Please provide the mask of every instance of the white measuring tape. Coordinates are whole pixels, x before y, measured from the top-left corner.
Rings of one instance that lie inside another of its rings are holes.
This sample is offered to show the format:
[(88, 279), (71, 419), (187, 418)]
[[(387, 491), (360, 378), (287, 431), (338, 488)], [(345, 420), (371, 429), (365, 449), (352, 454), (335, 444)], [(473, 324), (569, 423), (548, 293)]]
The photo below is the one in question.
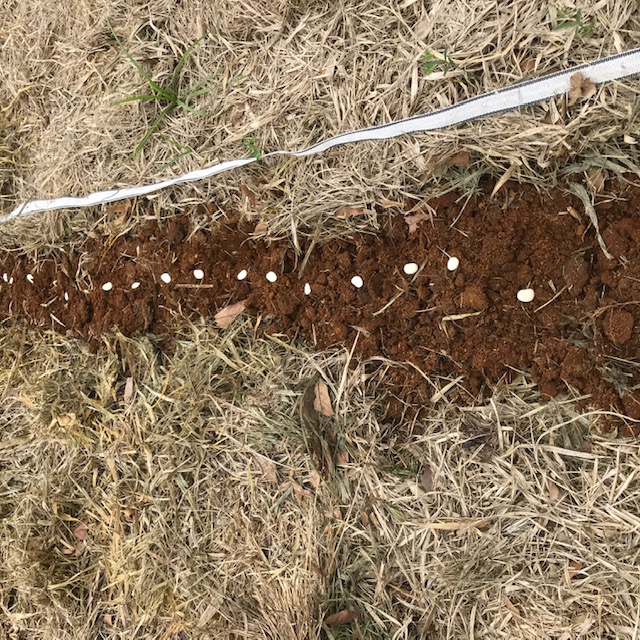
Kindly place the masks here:
[[(619, 80), (640, 73), (640, 47), (628, 51), (535, 79), (524, 81), (512, 86), (476, 96), (449, 107), (386, 124), (337, 135), (300, 151), (275, 151), (262, 156), (290, 155), (302, 157), (326, 151), (340, 145), (357, 142), (390, 139), (406, 134), (430, 131), (533, 104), (567, 92), (570, 88), (571, 76), (578, 72), (596, 84)], [(76, 208), (102, 204), (150, 194), (174, 185), (198, 181), (258, 161), (254, 157), (227, 161), (187, 173), (178, 177), (151, 184), (112, 190), (97, 191), (86, 196), (33, 200), (20, 205), (8, 214), (0, 216), (0, 223), (29, 214), (66, 208)]]

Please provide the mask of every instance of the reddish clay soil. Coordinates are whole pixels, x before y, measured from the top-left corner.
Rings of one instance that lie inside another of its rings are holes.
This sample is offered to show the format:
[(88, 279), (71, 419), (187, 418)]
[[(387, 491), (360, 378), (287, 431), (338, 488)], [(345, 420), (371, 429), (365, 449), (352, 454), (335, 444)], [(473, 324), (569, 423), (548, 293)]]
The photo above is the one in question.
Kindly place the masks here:
[[(462, 383), (472, 394), (482, 394), (486, 383), (509, 379), (520, 371), (530, 371), (544, 398), (554, 397), (572, 388), (591, 397), (586, 404), (599, 409), (613, 409), (640, 420), (640, 188), (615, 184), (615, 196), (597, 196), (596, 209), (604, 241), (613, 258), (606, 258), (578, 199), (557, 191), (541, 196), (531, 186), (506, 185), (493, 200), (489, 183), (484, 193), (467, 201), (453, 194), (414, 207), (408, 215), (423, 218), (413, 230), (402, 213), (379, 213), (380, 230), (314, 246), (303, 269), (306, 244), (298, 255), (286, 240), (252, 239), (253, 226), (230, 215), (221, 223), (193, 232), (187, 213), (162, 224), (150, 222), (115, 240), (89, 239), (76, 254), (61, 253), (36, 264), (12, 252), (0, 257), (0, 319), (22, 316), (35, 325), (81, 336), (95, 343), (102, 333), (116, 327), (126, 335), (150, 332), (171, 338), (182, 316), (212, 316), (224, 306), (246, 299), (247, 312), (264, 317), (261, 324), (265, 331), (301, 338), (318, 349), (338, 345), (353, 346), (360, 357), (380, 356), (413, 364), (434, 379), (464, 377)], [(411, 404), (428, 404), (434, 388), (412, 367), (390, 373), (392, 386), (399, 399)], [(535, 300), (527, 304), (516, 301), (517, 291), (528, 287), (535, 289)], [(403, 265), (414, 261), (422, 267), (416, 276), (405, 276)], [(453, 273), (446, 269), (448, 256), (458, 256), (461, 266)], [(401, 418), (401, 403), (388, 406), (390, 419)], [(365, 285), (359, 290), (350, 283), (354, 274), (362, 277)], [(193, 269), (202, 269), (206, 275), (200, 286), (194, 278)], [(267, 282), (265, 274), (272, 270), (279, 276), (276, 283)], [(244, 268), (250, 273), (245, 281), (238, 281), (237, 275)], [(171, 274), (172, 282), (166, 285), (160, 277), (163, 272)], [(304, 283), (311, 283), (311, 296), (304, 295)], [(113, 282), (112, 291), (101, 290), (104, 282)], [(5, 271), (13, 284), (1, 280)], [(132, 291), (134, 280), (142, 284)]]

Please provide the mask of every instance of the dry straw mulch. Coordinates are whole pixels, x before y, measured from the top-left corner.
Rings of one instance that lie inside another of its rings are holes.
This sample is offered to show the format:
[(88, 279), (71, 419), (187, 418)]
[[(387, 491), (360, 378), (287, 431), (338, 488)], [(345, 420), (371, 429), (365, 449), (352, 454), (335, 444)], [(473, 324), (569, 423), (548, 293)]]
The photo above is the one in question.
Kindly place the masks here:
[[(634, 638), (639, 624), (637, 592), (640, 443), (586, 434), (595, 416), (576, 414), (574, 402), (539, 404), (537, 390), (524, 379), (498, 391), (489, 405), (461, 410), (439, 400), (425, 423), (392, 430), (377, 421), (386, 366), (373, 376), (362, 367), (348, 367), (349, 353), (312, 356), (276, 340), (255, 340), (251, 323), (247, 320), (222, 334), (196, 325), (185, 331), (172, 358), (161, 356), (152, 340), (108, 339), (98, 359), (80, 344), (52, 335), (37, 338), (18, 329), (3, 333), (0, 345), (0, 429), (0, 601), (3, 638), (352, 638), (458, 637), (507, 638)], [(325, 450), (330, 439), (335, 461), (322, 473), (314, 468), (312, 451), (319, 437)], [(345, 626), (320, 627), (331, 615), (349, 610), (359, 617)], [(310, 380), (320, 382), (317, 418), (305, 392)]]
[[(256, 340), (247, 321), (222, 334), (200, 326), (187, 329), (169, 359), (151, 337), (135, 340), (107, 336), (99, 356), (70, 340), (3, 326), (0, 336), (0, 635), (11, 638), (347, 638), (637, 638), (640, 444), (597, 435), (602, 416), (577, 413), (573, 400), (543, 405), (527, 380), (497, 390), (491, 403), (461, 411), (439, 401), (425, 423), (392, 430), (377, 420), (386, 369), (348, 368), (349, 353), (309, 354), (281, 342)], [(247, 155), (249, 136), (258, 149), (301, 148), (326, 136), (447, 106), (469, 96), (640, 45), (640, 11), (632, 0), (546, 3), (448, 0), (391, 2), (249, 1), (124, 3), (31, 2), (9, 0), (0, 15), (0, 208), (5, 212), (27, 198), (75, 194), (172, 176), (213, 162)], [(158, 213), (211, 201), (268, 218), (274, 232), (296, 236), (340, 208), (423, 197), (458, 186), (471, 191), (486, 173), (549, 185), (564, 175), (601, 167), (608, 172), (637, 171), (638, 84), (632, 80), (599, 87), (596, 95), (565, 112), (560, 100), (428, 135), (340, 148), (306, 160), (279, 159), (157, 196)], [(188, 44), (208, 32), (184, 68), (187, 86), (216, 71), (211, 90), (193, 104), (208, 117), (176, 109), (135, 159), (127, 159), (159, 111), (153, 102), (111, 105), (146, 88), (143, 79), (116, 44), (110, 27), (155, 80), (166, 80)], [(118, 221), (116, 210), (41, 215), (3, 227), (0, 243), (34, 255), (137, 220)], [(338, 465), (324, 477), (313, 468), (311, 440), (299, 410), (306, 386), (316, 376), (326, 383), (334, 414), (318, 424), (334, 433)], [(469, 151), (470, 167), (448, 166), (447, 157)], [(424, 53), (446, 64), (425, 74)], [(171, 166), (175, 143), (192, 149)], [(323, 621), (357, 618), (345, 625), (323, 626)]]
[[(461, 0), (391, 2), (353, 0), (334, 3), (271, 0), (259, 3), (238, 0), (138, 3), (102, 3), (99, 7), (79, 5), (71, 0), (45, 4), (12, 0), (0, 17), (0, 105), (11, 150), (9, 161), (0, 153), (0, 206), (5, 212), (24, 199), (82, 193), (168, 177), (215, 162), (249, 155), (247, 144), (256, 150), (296, 149), (348, 130), (381, 123), (450, 105), (467, 97), (640, 45), (640, 13), (634, 0), (609, 0), (597, 3), (468, 2)], [(640, 135), (634, 114), (639, 106), (636, 80), (600, 86), (595, 96), (565, 112), (561, 99), (450, 129), (386, 142), (351, 145), (304, 160), (279, 158), (199, 184), (174, 189), (157, 197), (162, 207), (181, 207), (215, 198), (224, 208), (239, 200), (241, 185), (250, 187), (260, 196), (260, 210), (270, 216), (275, 230), (290, 232), (291, 224), (310, 223), (342, 206), (424, 196), (456, 186), (472, 189), (482, 173), (545, 184), (555, 183), (561, 171), (581, 171), (597, 165), (612, 171), (637, 171), (635, 144)], [(136, 158), (128, 158), (163, 106), (152, 100), (114, 106), (117, 101), (148, 91), (148, 85), (115, 41), (114, 31), (135, 59), (157, 82), (166, 83), (187, 46), (206, 34), (184, 66), (180, 89), (185, 90), (211, 74), (210, 89), (191, 104), (206, 116), (175, 108)], [(24, 245), (53, 240), (70, 227), (83, 234), (97, 213), (76, 212), (60, 230), (58, 213), (41, 216), (10, 229)], [(470, 153), (471, 167), (447, 168), (446, 158), (462, 150)], [(165, 166), (186, 150), (173, 165)]]

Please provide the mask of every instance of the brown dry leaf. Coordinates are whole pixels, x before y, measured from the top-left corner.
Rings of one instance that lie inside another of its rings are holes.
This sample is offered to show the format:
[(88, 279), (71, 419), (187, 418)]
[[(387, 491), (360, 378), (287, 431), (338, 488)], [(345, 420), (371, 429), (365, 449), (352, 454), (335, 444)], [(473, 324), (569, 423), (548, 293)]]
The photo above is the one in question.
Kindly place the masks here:
[(570, 77), (570, 88), (568, 92), (568, 96), (567, 101), (568, 106), (573, 106), (581, 96), (582, 90), (581, 92), (582, 74), (577, 72)]
[(129, 406), (132, 400), (134, 388), (134, 384), (133, 377), (127, 377), (124, 392), (123, 401), (125, 406)]
[(419, 212), (414, 214), (405, 216), (404, 219), (409, 227), (409, 233), (412, 234), (416, 232), (418, 227), (418, 224), (426, 220), (430, 220), (431, 218), (430, 214), (426, 212)]
[(338, 450), (335, 455), (335, 463), (337, 467), (346, 467), (349, 462), (349, 453), (345, 450)]
[(246, 299), (223, 308), (215, 315), (214, 319), (217, 327), (221, 329), (225, 329), (229, 327), (239, 314), (240, 315), (245, 309)]
[(317, 470), (313, 469), (309, 473), (309, 481), (312, 486), (317, 490), (319, 489), (322, 483), (322, 479), (320, 475)]
[(336, 216), (340, 218), (347, 218), (362, 215), (376, 213), (373, 211), (365, 207), (349, 206), (344, 206), (339, 208), (336, 212)]
[(419, 41), (423, 41), (428, 34), (431, 26), (432, 21), (428, 14), (425, 14), (417, 21), (414, 27), (414, 34), (415, 38)]
[(577, 72), (570, 77), (570, 88), (567, 97), (567, 106), (573, 106), (579, 99), (584, 100), (591, 98), (596, 93), (597, 87), (590, 79), (583, 77), (581, 73)]
[(83, 542), (87, 541), (89, 536), (86, 526), (82, 523), (80, 523), (72, 530), (72, 534), (76, 540)]
[(131, 210), (132, 206), (132, 200), (123, 200), (106, 205), (106, 210), (109, 215), (123, 216), (127, 214)]
[(420, 478), (420, 484), (425, 492), (431, 492), (433, 489), (433, 472), (429, 466), (425, 466)]
[(349, 624), (362, 616), (360, 612), (348, 609), (344, 609), (329, 616), (324, 620), (324, 624), (329, 627), (333, 626), (344, 625)]
[(313, 494), (310, 490), (303, 487), (299, 484), (295, 482), (292, 482), (292, 488), (294, 495), (300, 504), (302, 497), (312, 498)]
[(317, 412), (325, 416), (330, 417), (334, 415), (329, 394), (328, 387), (324, 382), (319, 381), (315, 386), (314, 407)]
[(256, 463), (259, 468), (262, 475), (262, 479), (269, 484), (277, 484), (277, 474), (276, 467), (273, 461), (263, 456), (255, 455), (254, 459)]
[(77, 418), (75, 412), (70, 413), (61, 415), (56, 418), (57, 423), (64, 428), (68, 428), (75, 424)]
[(558, 485), (551, 480), (547, 478), (547, 486), (549, 497), (553, 502), (557, 502), (562, 496), (562, 492)]
[(523, 74), (528, 74), (534, 72), (536, 67), (536, 58), (527, 58), (522, 62), (521, 67)]
[(522, 622), (522, 617), (519, 610), (510, 600), (507, 596), (503, 596), (503, 601), (505, 605), (509, 610), (512, 614), (517, 622)]
[(257, 194), (250, 189), (245, 185), (240, 185), (240, 190), (242, 194), (247, 200), (251, 207), (255, 208), (259, 201)]
[(104, 614), (103, 616), (103, 620), (106, 625), (109, 626), (113, 626), (113, 616), (110, 614)]
[(467, 151), (460, 151), (445, 159), (443, 163), (447, 166), (452, 167), (468, 168), (471, 162), (470, 157), (470, 153)]
[(362, 511), (361, 514), (361, 522), (364, 527), (368, 527), (369, 525), (369, 517), (366, 511)]
[(572, 560), (568, 562), (568, 567), (566, 571), (566, 578), (568, 584), (575, 576), (581, 572), (582, 568), (582, 563)]
[(256, 226), (253, 233), (256, 236), (265, 236), (268, 234), (269, 228), (268, 223), (264, 221), (260, 221)]
[(596, 193), (600, 193), (604, 188), (606, 178), (604, 169), (600, 168), (591, 168), (586, 171), (586, 181), (588, 186), (590, 190)]

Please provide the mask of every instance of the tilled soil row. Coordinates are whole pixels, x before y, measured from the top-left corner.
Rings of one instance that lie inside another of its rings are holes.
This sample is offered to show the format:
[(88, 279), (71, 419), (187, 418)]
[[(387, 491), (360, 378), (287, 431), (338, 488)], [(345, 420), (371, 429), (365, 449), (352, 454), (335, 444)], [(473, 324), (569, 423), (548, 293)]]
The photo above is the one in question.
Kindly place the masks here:
[[(413, 205), (410, 213), (378, 214), (380, 230), (313, 246), (304, 260), (309, 245), (304, 243), (297, 254), (289, 242), (251, 236), (255, 227), (231, 215), (208, 230), (193, 230), (188, 213), (164, 223), (148, 222), (106, 244), (104, 239), (90, 239), (75, 253), (62, 252), (36, 264), (12, 251), (0, 256), (0, 319), (24, 318), (35, 325), (81, 336), (96, 344), (101, 334), (116, 327), (126, 335), (150, 332), (171, 337), (183, 317), (212, 316), (228, 305), (245, 300), (247, 312), (262, 316), (263, 330), (299, 337), (319, 349), (343, 344), (363, 357), (379, 356), (410, 363), (432, 378), (459, 378), (468, 392), (481, 395), (486, 382), (495, 383), (529, 370), (545, 398), (554, 397), (570, 387), (590, 397), (588, 404), (599, 409), (613, 409), (640, 420), (640, 188), (618, 185), (616, 196), (598, 197), (596, 211), (609, 258), (605, 254), (579, 200), (556, 191), (542, 197), (530, 186), (506, 185), (493, 200), (487, 193), (466, 200), (451, 194), (427, 203)], [(411, 405), (429, 403), (435, 388), (412, 366), (390, 373), (390, 381), (398, 399)], [(534, 301), (519, 302), (518, 291), (533, 289)], [(390, 418), (401, 418), (402, 402), (389, 405)], [(405, 264), (417, 263), (418, 273), (406, 275)], [(450, 257), (459, 258), (459, 268), (450, 272)], [(355, 275), (363, 280), (360, 289), (351, 283)], [(278, 276), (274, 283), (266, 278), (268, 271)], [(237, 279), (242, 270), (248, 271), (245, 280)], [(459, 396), (468, 405), (468, 393)]]

